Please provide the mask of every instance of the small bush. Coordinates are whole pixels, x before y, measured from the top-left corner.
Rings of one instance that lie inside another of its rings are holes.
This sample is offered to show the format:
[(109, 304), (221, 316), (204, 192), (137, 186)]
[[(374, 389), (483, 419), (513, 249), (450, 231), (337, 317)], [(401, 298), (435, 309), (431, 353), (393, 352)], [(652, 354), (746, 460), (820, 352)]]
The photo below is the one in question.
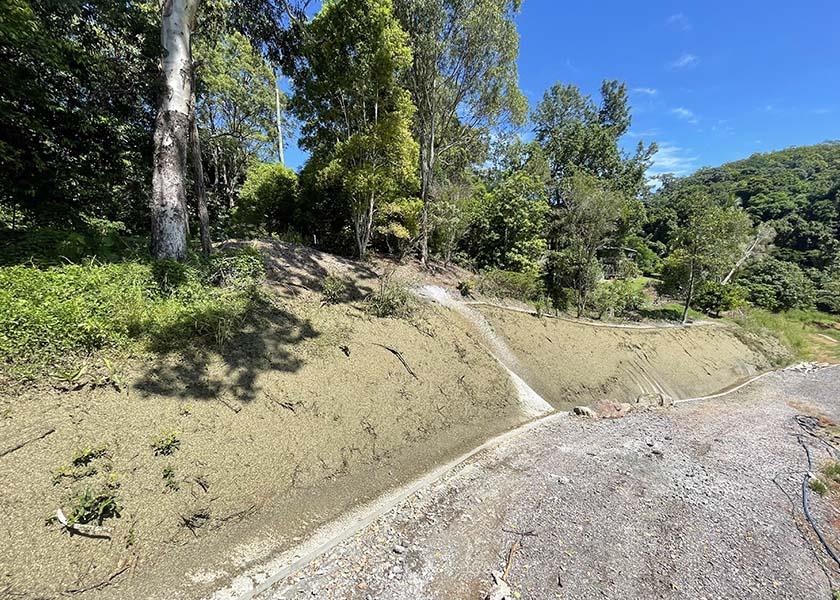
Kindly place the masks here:
[(328, 304), (338, 304), (346, 299), (349, 285), (346, 280), (338, 275), (330, 273), (323, 280), (321, 293), (323, 303)]
[(627, 317), (639, 311), (646, 301), (646, 297), (642, 289), (632, 281), (628, 280), (616, 279), (602, 282), (595, 291), (592, 300), (593, 307), (600, 318), (609, 313), (619, 317)]
[(462, 297), (472, 297), (474, 282), (471, 280), (461, 280), (457, 285), (457, 290), (461, 293)]
[(819, 495), (824, 496), (828, 492), (828, 488), (824, 482), (820, 478), (813, 477), (809, 482), (810, 489)]
[(715, 282), (705, 282), (698, 287), (695, 293), (692, 303), (693, 307), (707, 314), (718, 316), (723, 312), (731, 311), (743, 305), (746, 300), (746, 290), (740, 286), (735, 284), (723, 284)]
[(171, 465), (167, 465), (163, 470), (162, 477), (164, 481), (164, 485), (167, 490), (172, 491), (178, 491), (180, 486), (176, 479), (174, 469)]
[(87, 447), (76, 451), (73, 456), (72, 461), (72, 465), (76, 467), (89, 465), (94, 460), (103, 457), (107, 452), (107, 448), (104, 444), (96, 447)]
[(296, 173), (283, 165), (271, 163), (261, 163), (249, 168), (242, 186), (233, 216), (234, 229), (241, 235), (251, 237), (269, 234), (277, 234), (289, 232), (291, 225), (299, 221), (298, 217), (299, 207), (298, 203), (299, 193), (298, 179)]
[(172, 431), (161, 435), (153, 440), (151, 446), (155, 456), (167, 456), (171, 455), (180, 448), (180, 439), (177, 432)]
[(393, 280), (389, 277), (380, 279), (380, 289), (369, 295), (366, 302), (368, 312), (376, 317), (385, 318), (405, 318), (411, 315), (415, 307), (416, 300), (414, 295), (406, 285), (400, 282)]
[(119, 517), (122, 509), (116, 491), (117, 483), (111, 482), (95, 493), (88, 488), (81, 492), (75, 494), (70, 501), (71, 505), (69, 514), (67, 518), (70, 525), (77, 524), (95, 523), (100, 526), (105, 520)]
[(840, 279), (834, 279), (824, 282), (816, 294), (816, 305), (819, 310), (835, 314), (840, 314)]
[(510, 298), (531, 303), (545, 294), (542, 282), (538, 275), (513, 271), (507, 271), (499, 269), (484, 271), (478, 278), (478, 289), (480, 293), (486, 296), (502, 298)]

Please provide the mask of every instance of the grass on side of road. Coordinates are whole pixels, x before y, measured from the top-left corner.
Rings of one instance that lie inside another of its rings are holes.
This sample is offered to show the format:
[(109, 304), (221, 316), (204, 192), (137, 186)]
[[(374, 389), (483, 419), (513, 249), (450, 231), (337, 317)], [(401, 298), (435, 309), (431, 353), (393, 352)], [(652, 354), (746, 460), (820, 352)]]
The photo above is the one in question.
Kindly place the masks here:
[(799, 360), (840, 361), (840, 317), (814, 310), (793, 310), (777, 313), (755, 308), (749, 308), (740, 315), (731, 319), (746, 330), (758, 333), (769, 333), (775, 337)]

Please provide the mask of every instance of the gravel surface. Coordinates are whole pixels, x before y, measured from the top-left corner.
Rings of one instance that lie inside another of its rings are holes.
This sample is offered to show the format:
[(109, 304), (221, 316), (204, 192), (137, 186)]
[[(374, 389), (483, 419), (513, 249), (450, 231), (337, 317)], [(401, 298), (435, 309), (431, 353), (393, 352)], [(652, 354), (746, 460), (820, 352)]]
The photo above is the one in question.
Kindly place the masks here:
[[(816, 462), (826, 460), (825, 445), (802, 432), (794, 417), (798, 414), (821, 415), (840, 422), (840, 368), (789, 370), (773, 374), (726, 396), (665, 409), (640, 411), (623, 418), (603, 421), (562, 415), (475, 457), (436, 484), (411, 498), (259, 597), (264, 600), (300, 598), (419, 599), (479, 599), (491, 592), (493, 571), (506, 576), (512, 598), (587, 599), (601, 598), (784, 599), (829, 599), (840, 578), (803, 516), (801, 490), (807, 462), (800, 438), (811, 447)], [(835, 540), (839, 513), (832, 499), (808, 492), (813, 512), (830, 543)]]

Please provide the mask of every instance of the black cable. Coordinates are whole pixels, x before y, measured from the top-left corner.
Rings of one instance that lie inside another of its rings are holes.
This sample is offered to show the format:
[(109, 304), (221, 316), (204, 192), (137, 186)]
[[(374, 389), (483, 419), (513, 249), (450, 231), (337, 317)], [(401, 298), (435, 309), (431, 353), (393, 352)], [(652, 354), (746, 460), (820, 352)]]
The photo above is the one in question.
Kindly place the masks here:
[(802, 503), (805, 516), (818, 538), (830, 556), (839, 567), (840, 565), (840, 559), (836, 554), (822, 534), (817, 525), (810, 512), (808, 500), (808, 483), (812, 474), (813, 466), (810, 448), (805, 444), (801, 435), (797, 437), (800, 445), (805, 449), (808, 463), (808, 470), (803, 478), (802, 485)]

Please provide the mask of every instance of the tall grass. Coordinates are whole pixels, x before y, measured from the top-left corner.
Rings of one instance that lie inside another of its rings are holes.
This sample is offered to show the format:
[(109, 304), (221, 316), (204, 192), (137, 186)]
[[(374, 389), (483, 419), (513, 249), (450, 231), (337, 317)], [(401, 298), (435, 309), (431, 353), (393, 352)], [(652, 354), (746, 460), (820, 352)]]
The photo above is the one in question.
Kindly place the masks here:
[[(790, 351), (794, 358), (801, 360), (812, 360), (817, 357), (818, 353), (814, 337), (818, 335), (824, 335), (840, 342), (840, 331), (830, 327), (838, 321), (838, 317), (829, 314), (811, 310), (793, 310), (777, 313), (770, 312), (762, 309), (752, 308), (744, 312), (742, 316), (736, 317), (734, 321), (747, 330), (762, 334), (769, 334), (775, 337)], [(827, 350), (840, 360), (840, 343), (832, 350)]]
[(220, 328), (245, 317), (252, 306), (262, 269), (262, 260), (254, 251), (218, 254), (210, 259), (194, 258), (185, 263), (170, 261), (127, 262), (104, 264), (93, 261), (41, 269), (30, 266), (0, 267), (0, 368), (16, 376), (34, 376), (71, 355), (85, 354), (108, 348), (125, 348), (137, 343), (155, 350), (164, 350), (198, 337), (218, 338)]

